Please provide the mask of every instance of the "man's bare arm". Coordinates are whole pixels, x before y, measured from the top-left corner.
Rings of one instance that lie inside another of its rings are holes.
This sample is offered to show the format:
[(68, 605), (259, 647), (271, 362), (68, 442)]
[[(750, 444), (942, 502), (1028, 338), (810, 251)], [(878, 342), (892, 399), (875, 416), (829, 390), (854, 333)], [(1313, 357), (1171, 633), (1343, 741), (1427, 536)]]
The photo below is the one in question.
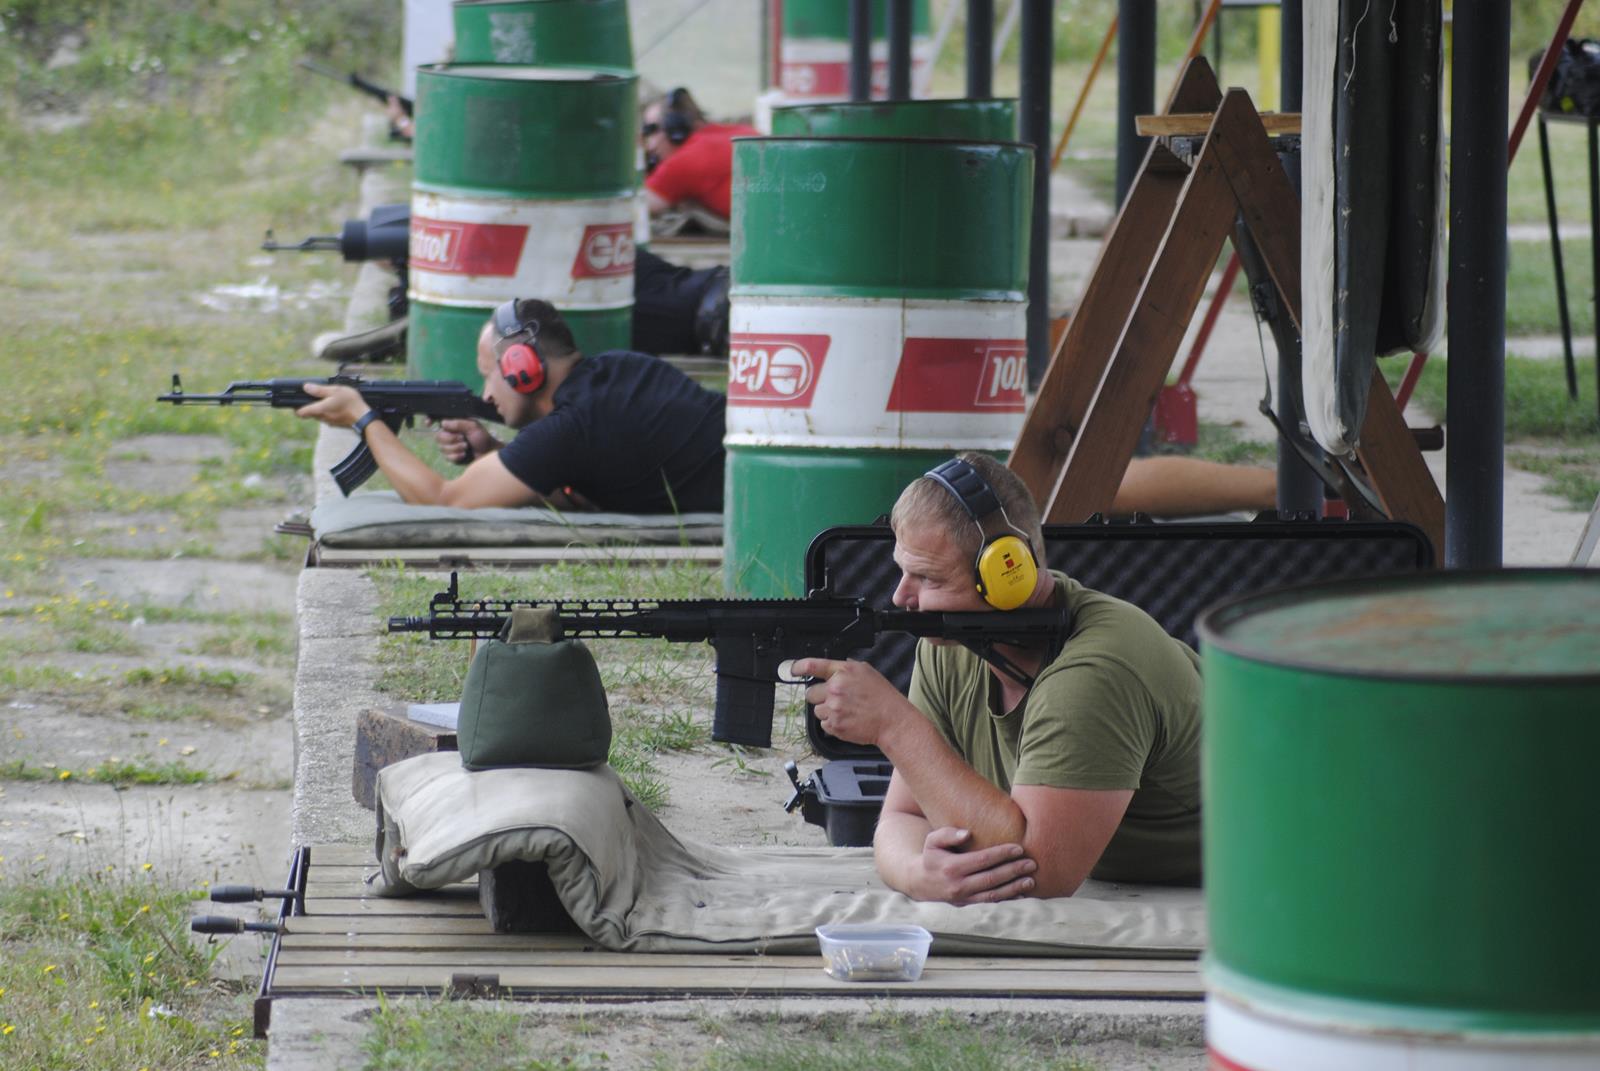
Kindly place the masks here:
[[(402, 444), (397, 434), (381, 421), (373, 420), (365, 429), (365, 441), (379, 468), (404, 501), (409, 503), (465, 507), (518, 506), (542, 502), (541, 496), (508, 471), (497, 452), (474, 462), (461, 476), (447, 481)], [(351, 427), (371, 409), (357, 391), (350, 387), (307, 384), (306, 391), (321, 399), (296, 411), (297, 416), (321, 421), (335, 427)]]
[(1018, 785), (1008, 795), (976, 773), (925, 720), (925, 733), (908, 723), (896, 726), (889, 738), (879, 743), (930, 825), (970, 830), (969, 850), (1016, 843), (1038, 866), (1032, 895), (1047, 897), (1072, 895), (1087, 877), (1116, 830), (1132, 796), (1132, 790), (1090, 790)]
[(957, 904), (996, 902), (1029, 894), (1033, 888), (1036, 863), (1025, 855), (1020, 845), (1007, 844), (969, 851), (971, 836), (967, 829), (934, 828), (922, 814), (904, 784), (892, 776), (874, 839), (875, 861), (884, 883), (916, 899), (942, 901)]

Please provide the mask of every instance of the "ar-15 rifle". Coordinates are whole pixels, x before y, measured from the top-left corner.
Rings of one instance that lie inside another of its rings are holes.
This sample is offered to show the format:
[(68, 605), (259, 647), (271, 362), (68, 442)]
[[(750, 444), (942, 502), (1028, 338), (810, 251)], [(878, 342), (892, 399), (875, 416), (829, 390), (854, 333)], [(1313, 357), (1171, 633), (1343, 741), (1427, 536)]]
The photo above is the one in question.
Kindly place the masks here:
[(1006, 673), (1030, 684), (1021, 671), (993, 649), (995, 644), (1038, 646), (1053, 644), (1065, 637), (1069, 624), (1065, 608), (978, 612), (928, 612), (873, 609), (860, 598), (814, 595), (806, 599), (726, 600), (559, 599), (555, 600), (459, 599), (456, 573), (452, 573), (448, 590), (434, 594), (426, 617), (390, 617), (390, 632), (424, 631), (436, 639), (496, 637), (515, 608), (550, 608), (556, 611), (564, 636), (576, 638), (661, 638), (677, 642), (709, 641), (716, 652), (717, 684), (712, 736), (717, 741), (769, 748), (776, 683), (808, 683), (782, 677), (779, 668), (788, 661), (806, 657), (841, 658), (870, 647), (885, 631), (959, 641)]
[[(173, 375), (171, 393), (160, 395), (156, 400), (175, 404), (254, 405), (296, 409), (319, 400), (304, 390), (306, 383), (353, 387), (386, 425), (397, 432), (418, 414), (434, 419), (457, 418), (502, 420), (497, 410), (460, 381), (367, 380), (340, 374), (324, 378), (286, 378), (231, 383), (222, 393), (209, 395), (184, 393), (178, 373)], [(354, 449), (329, 470), (343, 494), (348, 495), (377, 471), (377, 465), (365, 441), (359, 441)]]
[(396, 98), (406, 116), (412, 116), (414, 104), (413, 100), (363, 78), (354, 72), (344, 73), (309, 59), (301, 59), (298, 65), (314, 72), (347, 84), (362, 92), (367, 94), (386, 104), (391, 95)]

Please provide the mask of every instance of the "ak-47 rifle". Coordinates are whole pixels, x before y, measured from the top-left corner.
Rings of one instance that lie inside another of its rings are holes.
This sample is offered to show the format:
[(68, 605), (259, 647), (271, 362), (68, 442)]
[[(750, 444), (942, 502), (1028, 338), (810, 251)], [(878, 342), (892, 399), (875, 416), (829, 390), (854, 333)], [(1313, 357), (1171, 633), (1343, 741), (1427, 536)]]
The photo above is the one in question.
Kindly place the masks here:
[(425, 632), (437, 639), (496, 637), (517, 608), (553, 608), (564, 636), (576, 638), (659, 638), (679, 642), (709, 641), (716, 652), (717, 685), (712, 734), (713, 740), (769, 748), (776, 683), (808, 683), (783, 677), (779, 668), (788, 661), (808, 657), (839, 659), (872, 646), (881, 633), (892, 632), (958, 641), (1021, 682), (1030, 683), (1023, 672), (996, 651), (994, 645), (1051, 646), (1065, 637), (1070, 623), (1065, 608), (975, 612), (929, 612), (873, 609), (861, 598), (816, 595), (804, 599), (736, 600), (558, 599), (553, 600), (459, 599), (456, 573), (452, 573), (449, 588), (430, 599), (428, 616), (389, 618), (390, 632)]
[[(368, 380), (341, 374), (323, 378), (309, 377), (233, 382), (220, 394), (190, 394), (183, 391), (178, 373), (172, 376), (172, 392), (158, 396), (156, 401), (184, 404), (234, 405), (297, 409), (319, 400), (304, 390), (306, 383), (353, 387), (384, 423), (397, 432), (419, 414), (433, 419), (460, 418), (500, 421), (499, 411), (460, 381)], [(330, 470), (341, 492), (347, 495), (377, 471), (377, 465), (365, 441), (359, 441), (354, 449)]]
[(406, 116), (413, 116), (414, 100), (363, 78), (354, 72), (344, 73), (309, 59), (301, 59), (298, 65), (314, 72), (347, 84), (362, 92), (367, 94), (386, 104), (390, 96), (395, 96)]

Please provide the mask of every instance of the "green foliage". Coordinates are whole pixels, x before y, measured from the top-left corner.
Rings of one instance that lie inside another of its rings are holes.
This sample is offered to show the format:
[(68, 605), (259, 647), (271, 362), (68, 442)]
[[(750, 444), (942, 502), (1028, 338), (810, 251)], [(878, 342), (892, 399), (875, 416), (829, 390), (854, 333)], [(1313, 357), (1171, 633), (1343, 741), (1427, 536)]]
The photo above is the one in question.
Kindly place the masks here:
[(24, 781), (54, 780), (59, 781), (78, 781), (124, 787), (132, 785), (190, 785), (207, 783), (217, 779), (205, 771), (192, 768), (181, 762), (173, 761), (156, 764), (118, 759), (76, 770), (61, 768), (55, 765), (31, 766), (23, 758), (0, 764), (0, 779)]
[(254, 679), (252, 674), (235, 672), (230, 670), (210, 670), (188, 666), (180, 665), (160, 668), (142, 667), (127, 671), (123, 676), (123, 683), (129, 685), (157, 685), (163, 687), (219, 690), (233, 692)]
[(148, 864), (129, 873), (111, 867), (90, 875), (63, 875), (37, 863), (27, 870), (21, 861), (0, 859), (0, 1066), (36, 1069), (259, 1066), (263, 1046), (249, 1039), (242, 1001), (219, 1001), (206, 980), (218, 946), (193, 944), (186, 935), (193, 903), (201, 893), (177, 889), (151, 876)]

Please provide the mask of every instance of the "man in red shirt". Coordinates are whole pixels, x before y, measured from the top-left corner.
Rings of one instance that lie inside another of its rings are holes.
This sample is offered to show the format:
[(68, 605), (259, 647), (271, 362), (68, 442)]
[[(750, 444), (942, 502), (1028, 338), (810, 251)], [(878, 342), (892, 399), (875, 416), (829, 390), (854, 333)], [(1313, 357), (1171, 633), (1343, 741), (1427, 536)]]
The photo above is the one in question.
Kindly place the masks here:
[(759, 131), (746, 125), (709, 123), (687, 90), (680, 88), (645, 106), (641, 133), (649, 169), (645, 182), (645, 195), (651, 216), (692, 204), (725, 222), (731, 214), (732, 137), (759, 136)]

